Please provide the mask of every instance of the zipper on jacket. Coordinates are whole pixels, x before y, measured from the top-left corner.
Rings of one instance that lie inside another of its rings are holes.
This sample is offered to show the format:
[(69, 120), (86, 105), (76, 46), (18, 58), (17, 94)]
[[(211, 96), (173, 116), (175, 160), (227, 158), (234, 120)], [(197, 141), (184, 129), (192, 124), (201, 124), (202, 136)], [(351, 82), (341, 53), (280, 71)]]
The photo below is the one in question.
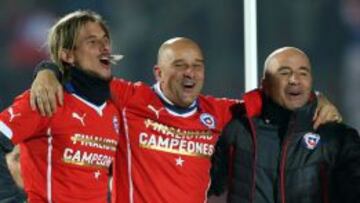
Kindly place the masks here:
[(257, 154), (257, 145), (256, 132), (255, 127), (253, 122), (249, 117), (248, 120), (250, 125), (253, 144), (253, 150), (252, 157), (253, 155), (252, 172), (252, 184), (250, 197), (250, 201), (251, 203), (255, 202), (254, 200), (256, 185), (256, 172)]
[(286, 203), (286, 192), (285, 185), (286, 179), (285, 175), (286, 167), (286, 161), (288, 148), (290, 140), (291, 140), (296, 118), (295, 113), (291, 118), (289, 122), (287, 132), (285, 135), (285, 139), (282, 145), (281, 155), (280, 166), (280, 187), (281, 203)]

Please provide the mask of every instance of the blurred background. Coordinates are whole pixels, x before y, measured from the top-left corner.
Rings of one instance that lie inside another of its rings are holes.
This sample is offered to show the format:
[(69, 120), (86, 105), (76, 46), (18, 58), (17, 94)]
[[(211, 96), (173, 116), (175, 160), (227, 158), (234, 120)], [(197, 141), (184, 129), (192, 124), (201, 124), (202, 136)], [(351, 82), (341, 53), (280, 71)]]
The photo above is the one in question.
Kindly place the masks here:
[[(33, 68), (38, 62), (47, 57), (45, 42), (48, 28), (53, 24), (56, 19), (68, 12), (78, 9), (91, 9), (101, 14), (107, 22), (111, 30), (114, 52), (124, 54), (125, 58), (121, 62), (114, 70), (115, 75), (119, 76), (132, 81), (144, 81), (150, 84), (154, 82), (152, 68), (156, 61), (157, 50), (163, 41), (175, 36), (186, 36), (198, 42), (203, 49), (206, 59), (206, 79), (204, 93), (222, 97), (233, 97), (237, 98), (244, 92), (243, 4), (242, 0), (180, 0), (70, 0), (1, 0), (0, 5), (0, 53), (2, 53), (0, 71), (0, 110), (10, 105), (14, 97), (29, 87), (32, 77)], [(314, 73), (315, 88), (323, 93), (338, 106), (346, 121), (359, 129), (360, 125), (360, 95), (357, 91), (360, 87), (360, 15), (360, 0), (258, 0), (258, 49), (259, 79), (262, 72), (265, 57), (275, 49), (284, 46), (296, 46), (303, 50), (309, 55), (312, 62)]]

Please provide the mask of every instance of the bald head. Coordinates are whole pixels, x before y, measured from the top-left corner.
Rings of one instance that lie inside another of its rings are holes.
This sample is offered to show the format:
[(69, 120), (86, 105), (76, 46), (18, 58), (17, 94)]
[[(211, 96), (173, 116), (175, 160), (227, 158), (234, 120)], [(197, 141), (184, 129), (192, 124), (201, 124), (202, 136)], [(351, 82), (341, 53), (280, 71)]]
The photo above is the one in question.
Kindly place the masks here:
[(299, 49), (294, 47), (283, 47), (272, 52), (267, 58), (264, 65), (264, 71), (262, 84), (265, 94), (269, 96), (272, 100), (287, 109), (292, 110), (299, 108), (306, 104), (310, 97), (312, 86), (312, 80), (311, 67), (309, 59), (305, 53)]
[(160, 47), (158, 52), (157, 63), (160, 64), (164, 63), (166, 61), (164, 60), (169, 60), (169, 57), (172, 57), (175, 51), (178, 51), (184, 49), (189, 49), (193, 50), (197, 52), (201, 55), (201, 58), (203, 61), (202, 56), (202, 52), (200, 48), (197, 43), (192, 40), (188, 38), (182, 37), (174, 37), (176, 38), (172, 38), (164, 42)]
[(204, 79), (204, 61), (201, 49), (193, 40), (181, 37), (177, 37), (168, 40), (163, 43), (159, 49), (157, 63), (154, 68), (154, 74), (160, 85), (160, 87), (166, 97), (177, 106), (187, 107), (193, 103), (197, 98), (202, 90)]
[(290, 56), (298, 55), (303, 57), (308, 63), (310, 68), (310, 63), (308, 58), (306, 54), (301, 50), (295, 47), (283, 47), (278, 49), (277, 49), (270, 54), (266, 59), (264, 65), (263, 77), (265, 77), (267, 72), (272, 72), (274, 68), (278, 67), (284, 60), (288, 60), (292, 58)]

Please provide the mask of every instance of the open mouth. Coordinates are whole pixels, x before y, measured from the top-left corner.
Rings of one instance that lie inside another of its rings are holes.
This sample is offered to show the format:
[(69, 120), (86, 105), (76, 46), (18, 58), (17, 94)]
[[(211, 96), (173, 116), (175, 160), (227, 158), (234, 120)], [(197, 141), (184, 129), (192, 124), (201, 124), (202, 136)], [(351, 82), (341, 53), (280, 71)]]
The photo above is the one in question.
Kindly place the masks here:
[(194, 87), (196, 85), (194, 84), (186, 84), (182, 86), (185, 88), (190, 89)]
[(291, 96), (298, 96), (302, 94), (299, 92), (289, 92), (291, 93), (287, 93)]
[(115, 54), (111, 55), (104, 55), (100, 57), (99, 61), (103, 64), (107, 66), (111, 64), (116, 65), (118, 62), (119, 61), (125, 56), (122, 55)]
[(302, 96), (303, 94), (303, 92), (299, 90), (290, 90), (292, 91), (288, 91), (287, 94), (290, 98), (297, 98)]
[(182, 85), (184, 89), (189, 89), (189, 90), (194, 88), (196, 84), (194, 81), (190, 80), (187, 80), (183, 81)]
[(107, 66), (110, 65), (110, 60), (108, 56), (104, 56), (100, 57), (99, 61), (103, 64)]

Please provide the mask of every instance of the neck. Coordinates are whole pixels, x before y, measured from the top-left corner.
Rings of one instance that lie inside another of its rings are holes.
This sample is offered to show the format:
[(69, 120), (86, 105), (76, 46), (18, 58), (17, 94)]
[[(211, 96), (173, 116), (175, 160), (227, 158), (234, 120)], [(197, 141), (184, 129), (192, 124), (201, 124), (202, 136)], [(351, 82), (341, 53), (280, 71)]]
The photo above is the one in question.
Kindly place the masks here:
[(285, 108), (274, 102), (271, 98), (266, 95), (263, 95), (264, 105), (263, 116), (268, 119), (270, 119), (271, 122), (278, 125), (287, 125), (288, 122), (292, 111)]
[(109, 84), (110, 80), (106, 80), (93, 75), (86, 72), (76, 67), (70, 67), (70, 81), (64, 85), (67, 91), (73, 93), (90, 102), (98, 106), (102, 105), (107, 100), (110, 98), (110, 91)]
[(154, 90), (157, 95), (165, 106), (166, 108), (179, 114), (183, 114), (196, 110), (198, 107), (197, 100), (196, 100), (191, 104), (187, 107), (182, 107), (175, 104), (167, 98), (161, 89), (160, 84), (158, 81), (153, 87)]

